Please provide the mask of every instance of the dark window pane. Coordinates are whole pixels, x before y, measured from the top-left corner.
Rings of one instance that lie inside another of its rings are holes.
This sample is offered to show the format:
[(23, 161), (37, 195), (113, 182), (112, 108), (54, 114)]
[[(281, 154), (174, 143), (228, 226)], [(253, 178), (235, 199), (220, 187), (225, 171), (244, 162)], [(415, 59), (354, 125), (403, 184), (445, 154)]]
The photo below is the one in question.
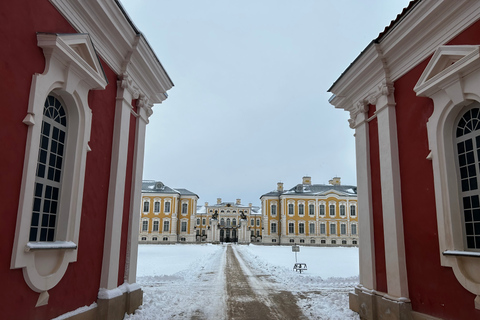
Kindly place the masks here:
[(463, 205), (465, 209), (467, 209), (471, 208), (471, 202), (470, 197), (464, 197), (463, 200)]
[(471, 222), (472, 220), (472, 211), (470, 210), (464, 210), (464, 216), (465, 222)]
[(472, 139), (469, 139), (465, 141), (465, 149), (466, 151), (470, 151), (473, 150), (473, 144)]
[(469, 190), (469, 186), (468, 181), (467, 179), (463, 180), (462, 181), (462, 191), (467, 191)]
[(467, 236), (468, 235), (474, 235), (473, 226), (473, 224), (471, 223), (467, 223), (465, 226)]
[(38, 229), (33, 227), (30, 230), (29, 241), (36, 241)]
[(475, 195), (471, 197), (471, 200), (472, 208), (476, 208), (480, 207), (479, 195)]
[(56, 217), (55, 215), (51, 215), (50, 218), (49, 222), (49, 226), (50, 228), (54, 228), (55, 227)]
[(34, 198), (33, 211), (38, 212), (40, 211), (41, 205), (41, 199), (36, 197)]
[(32, 215), (32, 220), (31, 225), (36, 227), (37, 225), (38, 227), (39, 221), (39, 213), (34, 212)]
[(40, 239), (38, 240), (42, 241), (46, 241), (47, 239), (47, 229), (43, 228), (40, 231)]
[(54, 241), (54, 234), (55, 230), (53, 229), (49, 229), (48, 232), (47, 241)]
[(47, 227), (48, 225), (48, 221), (49, 215), (45, 214), (43, 214), (42, 217), (42, 221), (41, 226), (43, 227)]
[(464, 147), (464, 143), (463, 142), (459, 142), (457, 145), (457, 150), (459, 154), (463, 154), (465, 151)]

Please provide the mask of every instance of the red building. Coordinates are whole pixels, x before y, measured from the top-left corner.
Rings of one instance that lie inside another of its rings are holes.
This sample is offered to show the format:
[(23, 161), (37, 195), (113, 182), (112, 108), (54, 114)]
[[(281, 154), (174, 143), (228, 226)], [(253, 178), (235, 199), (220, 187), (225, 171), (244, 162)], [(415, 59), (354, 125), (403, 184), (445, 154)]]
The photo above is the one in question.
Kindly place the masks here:
[(359, 220), (360, 284), (350, 296), (350, 307), (361, 315), (362, 319), (480, 319), (480, 60), (480, 1), (418, 0), (412, 2), (360, 55), (328, 90), (333, 94), (330, 103), (351, 113), (350, 126), (355, 129), (358, 191)]
[(125, 312), (132, 313), (142, 302), (142, 291), (136, 283), (136, 267), (138, 228), (138, 210), (140, 206), (145, 130), (154, 103), (162, 103), (173, 84), (144, 37), (135, 27), (118, 1), (88, 0), (77, 1), (57, 0), (19, 1), (0, 1), (1, 32), (4, 39), (0, 56), (0, 92), (3, 97), (3, 114), (0, 118), (0, 144), (5, 153), (0, 158), (0, 192), (2, 203), (0, 230), (2, 241), (0, 248), (0, 277), (3, 288), (0, 293), (2, 319), (50, 319), (60, 316), (87, 319), (123, 319)]

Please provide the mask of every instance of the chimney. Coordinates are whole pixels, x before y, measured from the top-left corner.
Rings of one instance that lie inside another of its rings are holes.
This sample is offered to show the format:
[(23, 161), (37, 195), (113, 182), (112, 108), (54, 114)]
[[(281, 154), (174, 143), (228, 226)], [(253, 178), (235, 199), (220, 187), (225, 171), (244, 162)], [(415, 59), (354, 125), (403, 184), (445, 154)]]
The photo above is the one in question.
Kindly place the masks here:
[(302, 180), (302, 183), (305, 185), (311, 185), (311, 177), (308, 176), (304, 176)]
[(208, 202), (205, 202), (205, 207), (208, 207)]
[(331, 180), (329, 180), (329, 184), (334, 185), (334, 186), (337, 185), (341, 185), (341, 178), (339, 177), (335, 177)]
[(249, 207), (252, 207), (252, 203), (249, 203)]
[(217, 204), (221, 204), (222, 200), (221, 198), (217, 198)]
[(241, 205), (241, 199), (236, 199), (236, 205)]
[(283, 192), (283, 184), (282, 182), (278, 182), (277, 185), (277, 191)]

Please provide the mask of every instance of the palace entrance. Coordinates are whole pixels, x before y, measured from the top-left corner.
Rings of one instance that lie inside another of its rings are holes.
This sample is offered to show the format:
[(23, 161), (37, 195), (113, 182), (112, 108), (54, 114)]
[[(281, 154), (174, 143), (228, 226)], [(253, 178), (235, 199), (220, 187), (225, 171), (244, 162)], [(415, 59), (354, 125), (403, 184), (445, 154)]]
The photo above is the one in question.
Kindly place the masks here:
[(229, 243), (231, 242), (235, 243), (238, 242), (237, 228), (226, 227), (220, 229), (220, 242), (225, 242)]

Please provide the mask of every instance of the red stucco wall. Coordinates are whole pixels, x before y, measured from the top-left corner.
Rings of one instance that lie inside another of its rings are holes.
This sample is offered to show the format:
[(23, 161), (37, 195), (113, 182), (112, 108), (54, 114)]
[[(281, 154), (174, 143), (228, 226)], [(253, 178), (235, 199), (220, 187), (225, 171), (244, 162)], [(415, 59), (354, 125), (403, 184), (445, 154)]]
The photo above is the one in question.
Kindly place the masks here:
[[(451, 268), (441, 267), (440, 262), (432, 165), (431, 161), (426, 159), (429, 152), (426, 124), (433, 111), (433, 100), (426, 98), (416, 97), (413, 88), (427, 65), (428, 61), (424, 61), (395, 82), (395, 93), (400, 169), (406, 257), (409, 291), (413, 310), (446, 319), (480, 319), (480, 311), (474, 309), (474, 300), (475, 296), (463, 288), (456, 279)], [(449, 44), (480, 44), (480, 23), (477, 23)]]
[(0, 93), (3, 102), (2, 113), (0, 120), (0, 144), (5, 152), (0, 159), (0, 191), (2, 203), (0, 230), (2, 241), (0, 248), (0, 278), (3, 288), (0, 292), (2, 319), (49, 319), (96, 301), (100, 280), (110, 166), (116, 89), (116, 76), (107, 65), (103, 64), (109, 83), (105, 91), (90, 91), (89, 102), (93, 114), (90, 146), (92, 151), (87, 154), (87, 159), (84, 194), (78, 253), (78, 261), (70, 264), (64, 277), (56, 287), (49, 291), (50, 297), (48, 305), (35, 308), (39, 294), (31, 290), (25, 282), (20, 269), (11, 270), (10, 265), (17, 215), (27, 131), (27, 126), (21, 122), (26, 115), (32, 74), (43, 72), (45, 64), (43, 52), (36, 44), (36, 32), (71, 33), (76, 32), (47, 0), (36, 1), (19, 0), (15, 1), (0, 1), (0, 30), (4, 39), (0, 53)]

